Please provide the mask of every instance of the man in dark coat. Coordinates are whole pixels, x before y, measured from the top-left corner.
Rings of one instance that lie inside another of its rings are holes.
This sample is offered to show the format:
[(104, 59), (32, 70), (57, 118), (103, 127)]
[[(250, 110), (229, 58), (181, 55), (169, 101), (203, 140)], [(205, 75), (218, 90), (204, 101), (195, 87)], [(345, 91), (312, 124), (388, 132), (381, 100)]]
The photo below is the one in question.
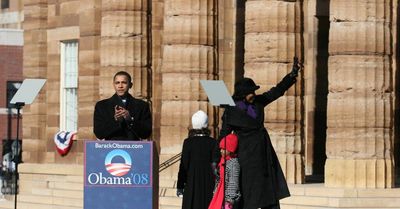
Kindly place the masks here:
[(210, 137), (210, 132), (208, 128), (208, 118), (205, 112), (199, 111), (192, 116), (192, 127), (194, 128), (189, 131), (189, 137), (184, 140), (182, 151), (181, 161), (178, 174), (177, 191), (177, 196), (183, 196), (182, 209), (207, 209), (212, 198), (214, 186), (215, 183), (211, 167), (213, 149), (217, 145), (215, 139)]
[(255, 90), (260, 89), (251, 78), (244, 78), (235, 83), (235, 91), (233, 96), (236, 106), (227, 108), (224, 113), (223, 118), (223, 122), (220, 136), (222, 137), (234, 131), (238, 136), (239, 140), (238, 153), (239, 162), (241, 167), (241, 178), (242, 208), (247, 209), (280, 209), (279, 200), (286, 197), (290, 196), (286, 181), (270, 139), (268, 132), (264, 127), (264, 108), (269, 104), (281, 96), (295, 83), (300, 64), (295, 63), (293, 67), (292, 72), (285, 76), (282, 81), (268, 91), (260, 95), (255, 95)]
[(149, 104), (146, 102), (135, 98), (128, 93), (129, 90), (132, 86), (132, 80), (130, 75), (124, 71), (120, 71), (114, 75), (113, 81), (113, 85), (116, 93), (112, 97), (100, 101), (96, 103), (94, 113), (94, 124), (93, 131), (98, 139), (111, 140), (132, 140), (136, 141), (146, 139), (151, 135), (152, 129), (152, 119)]

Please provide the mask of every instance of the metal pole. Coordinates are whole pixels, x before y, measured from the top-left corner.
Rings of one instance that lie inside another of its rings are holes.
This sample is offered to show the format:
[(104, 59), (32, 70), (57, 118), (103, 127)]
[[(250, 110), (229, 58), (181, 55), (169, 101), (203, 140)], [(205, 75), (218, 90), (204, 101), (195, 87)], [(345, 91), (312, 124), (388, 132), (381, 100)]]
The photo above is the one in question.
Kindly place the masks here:
[[(17, 209), (17, 201), (18, 183), (18, 173), (19, 155), (19, 131), (20, 113), (20, 109), (26, 104), (22, 102), (18, 102), (14, 105), (16, 105), (17, 111), (17, 130), (15, 142), (16, 142), (16, 148), (14, 157), (15, 169), (14, 190), (15, 195), (14, 198), (14, 209)], [(12, 144), (11, 147), (12, 149)]]

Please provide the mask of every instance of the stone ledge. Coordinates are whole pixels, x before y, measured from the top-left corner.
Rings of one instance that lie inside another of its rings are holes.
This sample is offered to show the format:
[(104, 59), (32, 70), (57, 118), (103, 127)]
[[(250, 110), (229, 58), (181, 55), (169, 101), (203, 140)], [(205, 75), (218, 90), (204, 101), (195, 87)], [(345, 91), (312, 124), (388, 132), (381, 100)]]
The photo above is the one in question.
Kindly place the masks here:
[(19, 173), (23, 174), (27, 173), (40, 174), (63, 175), (68, 175), (83, 176), (84, 169), (83, 165), (79, 165), (59, 164), (39, 164), (27, 163), (23, 163), (19, 165), (18, 169)]
[(316, 196), (321, 197), (357, 197), (362, 198), (371, 197), (400, 198), (400, 188), (375, 189), (371, 189), (349, 188), (339, 188), (325, 187), (325, 185), (321, 183), (315, 183), (311, 184), (289, 184), (289, 188), (292, 195)]
[(376, 189), (360, 189), (338, 188), (333, 188), (325, 187), (324, 184), (307, 184), (297, 185), (291, 184), (289, 186), (292, 196), (281, 200), (282, 209), (298, 208), (312, 208), (316, 207), (321, 208), (380, 208), (382, 209), (387, 208), (397, 208), (400, 204), (400, 188)]
[[(399, 208), (400, 202), (400, 188), (382, 189), (359, 189), (337, 188), (329, 188), (324, 186), (324, 184), (289, 184), (289, 188), (292, 196), (281, 200), (281, 209), (328, 209), (337, 208), (360, 209), (364, 208), (377, 209)], [(176, 197), (176, 187), (171, 185), (176, 181), (171, 179), (169, 184), (165, 178), (164, 180), (163, 187), (160, 188), (160, 208), (179, 208), (183, 199)]]

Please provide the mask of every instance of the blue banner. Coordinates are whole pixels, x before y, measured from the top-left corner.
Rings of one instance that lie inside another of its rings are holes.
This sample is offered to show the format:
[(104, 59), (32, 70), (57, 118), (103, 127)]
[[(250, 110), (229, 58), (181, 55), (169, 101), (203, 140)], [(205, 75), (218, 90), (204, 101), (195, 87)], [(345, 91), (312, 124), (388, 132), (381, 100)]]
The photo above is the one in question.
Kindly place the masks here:
[(146, 142), (96, 141), (85, 141), (85, 160), (84, 199), (84, 209), (152, 209), (153, 196), (152, 187), (153, 186), (152, 171), (153, 158), (152, 142)]

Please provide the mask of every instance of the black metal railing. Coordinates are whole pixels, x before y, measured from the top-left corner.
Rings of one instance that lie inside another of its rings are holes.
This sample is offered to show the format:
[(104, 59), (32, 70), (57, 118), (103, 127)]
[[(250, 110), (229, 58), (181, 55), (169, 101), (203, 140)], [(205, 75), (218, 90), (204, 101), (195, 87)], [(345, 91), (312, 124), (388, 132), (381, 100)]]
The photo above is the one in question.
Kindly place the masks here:
[(166, 169), (179, 161), (180, 161), (181, 155), (183, 153), (177, 153), (179, 154), (175, 155), (159, 165), (159, 172), (160, 172)]

